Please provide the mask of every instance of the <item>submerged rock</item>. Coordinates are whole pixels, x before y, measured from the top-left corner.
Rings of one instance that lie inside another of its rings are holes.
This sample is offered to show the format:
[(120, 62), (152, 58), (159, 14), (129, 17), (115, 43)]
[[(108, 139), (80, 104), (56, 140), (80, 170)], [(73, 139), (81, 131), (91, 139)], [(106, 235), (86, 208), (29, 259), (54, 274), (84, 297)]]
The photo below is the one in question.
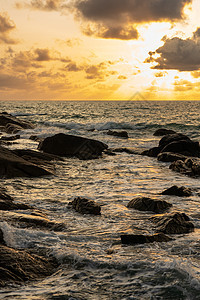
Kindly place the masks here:
[(101, 208), (99, 204), (95, 203), (95, 201), (91, 200), (82, 197), (78, 197), (68, 204), (70, 205), (78, 212), (84, 214), (89, 214), (100, 215), (101, 213)]
[(161, 129), (156, 130), (153, 135), (156, 136), (163, 136), (171, 134), (175, 134), (176, 132), (175, 131), (163, 128), (159, 128)]
[(149, 219), (155, 224), (156, 228), (157, 233), (158, 232), (162, 232), (166, 234), (180, 234), (189, 233), (194, 231), (194, 226), (187, 215), (183, 213), (175, 213), (171, 214), (168, 214), (160, 216), (155, 216)]
[(118, 137), (127, 138), (128, 138), (128, 134), (127, 131), (115, 131), (109, 130), (107, 133), (107, 135), (110, 135)]
[(28, 253), (27, 251), (21, 250), (16, 250), (8, 247), (4, 245), (0, 245), (0, 287), (4, 287), (9, 284), (18, 284), (23, 283), (29, 280), (38, 280), (39, 278), (43, 278), (52, 274), (57, 266), (55, 262), (52, 258), (47, 258), (33, 254)]
[(157, 213), (162, 212), (171, 207), (173, 205), (163, 200), (156, 200), (146, 197), (137, 197), (139, 198), (135, 198), (130, 201), (127, 206), (129, 208), (133, 208), (137, 210), (144, 211), (150, 211), (155, 212)]
[(173, 195), (183, 197), (181, 196), (185, 197), (188, 197), (192, 195), (192, 190), (189, 188), (187, 188), (183, 186), (179, 187), (175, 185), (165, 190), (160, 194), (165, 195)]
[(50, 137), (48, 137), (42, 141), (39, 145), (38, 149), (43, 151), (44, 152), (57, 155), (68, 157), (77, 157), (84, 160), (89, 159), (97, 158), (101, 155), (104, 150), (108, 148), (109, 147), (105, 144), (99, 141), (82, 137), (60, 133)]
[(184, 161), (179, 160), (174, 162), (170, 165), (170, 169), (171, 169), (174, 171), (187, 175), (192, 177), (196, 177), (200, 176), (200, 159), (198, 158), (189, 158)]
[(20, 139), (20, 135), (14, 135), (10, 136), (2, 136), (0, 139), (0, 141), (14, 141), (18, 139)]
[(19, 177), (38, 177), (46, 175), (53, 175), (54, 173), (47, 168), (43, 166), (39, 166), (30, 162), (27, 161), (13, 153), (12, 151), (0, 146), (0, 177), (10, 178)]
[(168, 152), (162, 152), (160, 153), (159, 153), (157, 157), (158, 161), (169, 162), (173, 162), (179, 160), (185, 161), (186, 158), (187, 160), (187, 156), (180, 154)]
[(158, 242), (167, 242), (172, 240), (173, 239), (169, 237), (163, 233), (157, 233), (159, 234), (149, 235), (135, 235), (131, 234), (127, 235), (121, 235), (121, 240), (122, 244), (126, 244), (130, 245), (139, 244), (149, 243)]

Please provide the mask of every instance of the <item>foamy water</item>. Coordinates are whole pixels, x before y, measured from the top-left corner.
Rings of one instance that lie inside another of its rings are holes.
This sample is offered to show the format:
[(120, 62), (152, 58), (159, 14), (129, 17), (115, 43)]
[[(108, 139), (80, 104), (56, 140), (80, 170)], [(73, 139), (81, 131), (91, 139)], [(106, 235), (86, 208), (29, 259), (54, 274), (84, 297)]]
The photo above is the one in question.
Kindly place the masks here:
[[(199, 179), (190, 178), (171, 171), (168, 163), (158, 162), (156, 158), (124, 153), (119, 153), (115, 156), (104, 156), (96, 160), (82, 161), (75, 158), (66, 158), (64, 162), (56, 162), (57, 175), (38, 179), (19, 179), (0, 180), (1, 183), (16, 200), (33, 206), (47, 215), (49, 219), (65, 223), (65, 228), (61, 231), (55, 231), (27, 228), (19, 228), (12, 226), (5, 221), (0, 222), (0, 226), (6, 237), (7, 245), (20, 249), (45, 249), (59, 261), (60, 266), (55, 274), (43, 280), (29, 283), (21, 287), (8, 287), (0, 291), (0, 299), (72, 299), (90, 300), (103, 299), (200, 299), (200, 243), (199, 234), (200, 230), (199, 195), (200, 188)], [(153, 136), (154, 130), (163, 127), (183, 133), (196, 140), (200, 140), (200, 102), (130, 102), (1, 102), (1, 111), (6, 111), (26, 120), (32, 121), (36, 125), (35, 129), (21, 132), (21, 139), (10, 148), (36, 149), (38, 144), (28, 139), (32, 134), (44, 137), (60, 132), (74, 134), (97, 139), (108, 144), (110, 148), (121, 147), (147, 149), (158, 144), (159, 138)], [(193, 233), (176, 236), (174, 240), (167, 243), (159, 243), (131, 246), (121, 246), (120, 235), (124, 233), (147, 234), (154, 233), (153, 226), (149, 220), (153, 213), (128, 209), (126, 206), (131, 199), (137, 195), (148, 196), (159, 199), (163, 199), (173, 204), (171, 211), (185, 212), (196, 226)], [(74, 196), (84, 196), (100, 203), (102, 207), (102, 216), (83, 216), (68, 208), (68, 203)], [(192, 188), (194, 192), (190, 198), (181, 198), (173, 196), (160, 196), (160, 192), (175, 184)], [(126, 140), (107, 135), (109, 129), (126, 130), (130, 138)], [(108, 254), (107, 250), (112, 248), (114, 253)]]

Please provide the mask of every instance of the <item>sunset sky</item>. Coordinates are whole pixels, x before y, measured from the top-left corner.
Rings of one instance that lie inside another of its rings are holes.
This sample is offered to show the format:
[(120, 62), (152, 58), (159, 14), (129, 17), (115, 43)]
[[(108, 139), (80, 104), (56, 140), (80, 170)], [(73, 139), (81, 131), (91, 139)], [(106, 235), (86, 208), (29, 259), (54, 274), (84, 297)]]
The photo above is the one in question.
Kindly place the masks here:
[(40, 0), (0, 0), (0, 100), (142, 100), (200, 100), (200, 0)]

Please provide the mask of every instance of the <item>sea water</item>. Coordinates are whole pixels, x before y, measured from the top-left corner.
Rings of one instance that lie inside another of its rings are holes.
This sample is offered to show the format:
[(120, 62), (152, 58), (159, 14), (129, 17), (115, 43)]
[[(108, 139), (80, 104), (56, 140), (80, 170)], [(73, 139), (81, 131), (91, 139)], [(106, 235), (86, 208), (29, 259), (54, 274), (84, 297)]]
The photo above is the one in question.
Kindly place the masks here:
[[(16, 227), (5, 221), (0, 221), (0, 227), (3, 231), (8, 245), (17, 249), (34, 249), (39, 251), (43, 249), (58, 260), (59, 266), (55, 273), (45, 279), (27, 283), (22, 286), (9, 286), (0, 290), (0, 299), (70, 300), (167, 299), (200, 299), (200, 189), (199, 179), (191, 178), (169, 170), (169, 163), (159, 162), (155, 158), (125, 153), (118, 153), (114, 156), (104, 155), (98, 159), (83, 161), (76, 158), (67, 158), (62, 162), (56, 162), (56, 175), (33, 179), (23, 178), (0, 180), (0, 182), (16, 200), (33, 206), (47, 215), (50, 220), (65, 223), (65, 229), (58, 231)], [(100, 101), (90, 102), (50, 101), (36, 102), (0, 101), (1, 111), (6, 111), (20, 118), (34, 123), (35, 129), (20, 131), (21, 138), (9, 148), (37, 149), (38, 143), (29, 139), (31, 135), (46, 137), (61, 132), (96, 139), (108, 144), (109, 148), (117, 148), (122, 147), (146, 150), (157, 145), (160, 138), (153, 135), (156, 129), (164, 127), (187, 135), (194, 140), (200, 141), (200, 102), (156, 102), (142, 101), (112, 102)], [(120, 235), (125, 233), (142, 234), (151, 234), (155, 232), (152, 224), (148, 219), (155, 214), (148, 212), (142, 212), (127, 208), (128, 202), (136, 196), (145, 196), (168, 201), (174, 206), (169, 211), (185, 212), (196, 226), (194, 233), (173, 236), (173, 240), (167, 243), (157, 243), (129, 246), (123, 246), (120, 242)], [(101, 206), (102, 216), (82, 215), (68, 208), (68, 202), (77, 196), (82, 196), (97, 201)], [(193, 195), (188, 198), (160, 195), (161, 191), (173, 185), (185, 186), (193, 189)], [(130, 139), (123, 139), (105, 134), (110, 130), (127, 130)]]

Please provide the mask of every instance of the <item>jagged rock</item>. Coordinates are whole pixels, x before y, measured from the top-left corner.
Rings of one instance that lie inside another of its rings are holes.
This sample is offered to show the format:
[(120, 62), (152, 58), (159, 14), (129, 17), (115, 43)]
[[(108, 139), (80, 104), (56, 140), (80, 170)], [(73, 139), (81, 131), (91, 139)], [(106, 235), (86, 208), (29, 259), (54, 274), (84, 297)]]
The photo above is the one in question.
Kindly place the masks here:
[(38, 149), (43, 151), (44, 152), (57, 155), (69, 157), (77, 157), (84, 160), (89, 159), (97, 158), (101, 155), (104, 150), (108, 148), (109, 147), (105, 144), (99, 141), (82, 137), (60, 133), (50, 137), (48, 137), (42, 141), (39, 145)]
[(165, 195), (173, 195), (183, 197), (181, 196), (185, 197), (188, 197), (192, 195), (192, 190), (189, 188), (187, 188), (183, 186), (179, 187), (175, 185), (165, 190), (160, 194)]
[(157, 233), (159, 234), (149, 235), (135, 235), (131, 234), (127, 235), (121, 235), (121, 240), (122, 244), (126, 244), (130, 245), (139, 244), (149, 243), (158, 242), (167, 242), (172, 240), (173, 239), (169, 237), (163, 233)]
[(29, 162), (18, 156), (11, 151), (7, 149), (0, 146), (0, 177), (10, 178), (19, 177), (38, 177), (46, 175), (51, 175), (55, 174), (53, 172), (48, 170), (48, 168), (42, 167), (35, 164)]
[(146, 197), (137, 197), (139, 198), (135, 198), (130, 201), (127, 206), (129, 208), (133, 208), (137, 210), (144, 211), (150, 211), (155, 212), (157, 213), (162, 212), (171, 207), (173, 205), (163, 200), (156, 200)]
[(183, 213), (174, 213), (172, 214), (168, 214), (160, 216), (155, 216), (150, 219), (155, 225), (156, 227), (156, 231), (158, 232), (162, 232), (166, 234), (181, 234), (188, 233), (194, 231), (194, 226), (187, 215)]
[(157, 157), (157, 158), (159, 161), (168, 162), (173, 162), (179, 160), (185, 161), (186, 158), (187, 160), (187, 156), (181, 154), (166, 152), (161, 152), (163, 153), (159, 153)]
[(0, 139), (0, 141), (13, 141), (19, 139), (20, 139), (20, 135), (16, 135), (12, 136), (2, 136)]
[(78, 212), (84, 214), (89, 214), (100, 215), (101, 213), (101, 209), (100, 205), (99, 205), (92, 200), (87, 199), (82, 197), (78, 197), (68, 204), (70, 205)]
[(37, 280), (44, 277), (49, 276), (54, 272), (57, 265), (52, 258), (47, 258), (33, 254), (31, 254), (26, 251), (22, 250), (16, 250), (0, 244), (0, 287), (4, 287), (8, 284), (18, 284), (23, 283), (29, 280)]
[(196, 177), (200, 176), (200, 159), (198, 158), (189, 158), (184, 161), (179, 160), (174, 162), (170, 165), (170, 169), (171, 169), (174, 171), (187, 175), (192, 177)]
[[(20, 129), (17, 131), (24, 129), (33, 129), (34, 127), (34, 125), (29, 122), (22, 120), (11, 115), (5, 112), (1, 112), (3, 113), (0, 113), (0, 126), (3, 126), (6, 130), (6, 132), (11, 133), (15, 133), (17, 129)], [(13, 125), (13, 130), (9, 130), (9, 126), (10, 126)], [(15, 126), (16, 124), (16, 128)], [(13, 132), (14, 130), (15, 132)]]
[(107, 135), (110, 135), (118, 137), (127, 138), (128, 138), (128, 133), (125, 131), (115, 131), (109, 130), (107, 133)]
[(175, 131), (163, 128), (159, 128), (161, 129), (157, 129), (154, 133), (153, 135), (156, 136), (163, 136), (171, 134), (175, 134), (176, 132)]

